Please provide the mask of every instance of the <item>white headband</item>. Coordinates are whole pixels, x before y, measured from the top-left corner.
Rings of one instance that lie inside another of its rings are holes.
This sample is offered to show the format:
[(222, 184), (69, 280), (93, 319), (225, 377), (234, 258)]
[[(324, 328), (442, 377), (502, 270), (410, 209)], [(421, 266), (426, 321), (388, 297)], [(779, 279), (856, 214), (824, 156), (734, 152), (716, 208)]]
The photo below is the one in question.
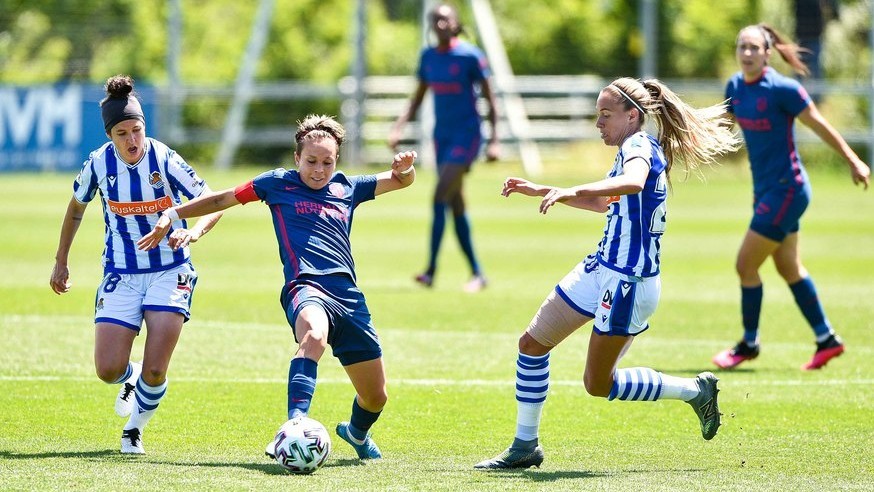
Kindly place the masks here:
[(639, 104), (620, 88), (613, 84), (610, 85), (613, 87), (636, 108), (640, 111), (642, 117), (646, 112)]

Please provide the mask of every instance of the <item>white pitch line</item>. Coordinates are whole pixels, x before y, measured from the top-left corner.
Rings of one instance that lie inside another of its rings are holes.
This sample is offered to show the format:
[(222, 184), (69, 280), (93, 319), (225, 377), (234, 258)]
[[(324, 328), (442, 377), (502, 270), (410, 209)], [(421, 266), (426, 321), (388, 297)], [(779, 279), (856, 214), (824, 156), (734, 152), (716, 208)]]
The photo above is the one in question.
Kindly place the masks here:
[[(844, 380), (834, 379), (813, 381), (807, 380), (766, 380), (728, 381), (721, 379), (721, 386), (726, 385), (734, 387), (757, 386), (838, 386), (861, 385), (874, 385), (874, 379), (852, 379)], [(516, 381), (504, 380), (462, 379), (457, 380), (440, 378), (434, 379), (402, 378), (395, 378), (388, 381), (388, 385), (435, 386), (494, 387), (499, 386), (513, 386)], [(251, 384), (285, 384), (287, 380), (276, 378), (216, 378), (176, 377), (170, 378), (172, 382), (187, 383), (228, 383)], [(16, 376), (0, 375), (0, 381), (13, 381), (18, 382), (39, 381), (97, 382), (96, 377), (55, 376)], [(550, 380), (550, 386), (582, 386), (582, 381), (572, 380)], [(318, 378), (317, 384), (349, 384), (349, 380), (344, 378)]]

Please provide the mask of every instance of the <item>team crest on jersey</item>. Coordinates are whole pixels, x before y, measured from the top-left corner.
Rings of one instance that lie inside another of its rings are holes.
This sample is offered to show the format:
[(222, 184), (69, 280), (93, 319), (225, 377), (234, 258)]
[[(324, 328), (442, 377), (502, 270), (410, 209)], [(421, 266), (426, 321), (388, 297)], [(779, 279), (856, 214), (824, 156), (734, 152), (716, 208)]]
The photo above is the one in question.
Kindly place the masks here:
[(329, 194), (335, 197), (340, 198), (345, 198), (345, 188), (342, 184), (338, 183), (330, 183), (329, 186)]
[(768, 103), (767, 98), (763, 97), (761, 97), (757, 99), (756, 106), (757, 111), (762, 112), (763, 112), (767, 109), (768, 105)]
[(153, 171), (149, 176), (149, 184), (154, 188), (158, 189), (163, 188), (164, 184), (161, 173), (157, 171)]
[(96, 311), (99, 311), (103, 309), (104, 307), (104, 298), (99, 298), (99, 299), (96, 305)]

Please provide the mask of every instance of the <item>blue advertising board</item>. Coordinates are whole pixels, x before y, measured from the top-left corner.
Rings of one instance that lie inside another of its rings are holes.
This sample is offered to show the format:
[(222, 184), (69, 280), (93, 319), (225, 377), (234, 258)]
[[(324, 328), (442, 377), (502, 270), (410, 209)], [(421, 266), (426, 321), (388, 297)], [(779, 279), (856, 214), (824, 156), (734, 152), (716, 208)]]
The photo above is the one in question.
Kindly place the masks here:
[[(108, 139), (103, 127), (99, 104), (105, 95), (103, 86), (75, 84), (65, 84), (22, 86), (0, 85), (0, 172), (23, 171), (57, 171), (78, 170), (91, 152), (105, 143)], [(138, 85), (136, 91), (146, 117), (148, 135), (157, 135), (156, 103), (153, 88)]]

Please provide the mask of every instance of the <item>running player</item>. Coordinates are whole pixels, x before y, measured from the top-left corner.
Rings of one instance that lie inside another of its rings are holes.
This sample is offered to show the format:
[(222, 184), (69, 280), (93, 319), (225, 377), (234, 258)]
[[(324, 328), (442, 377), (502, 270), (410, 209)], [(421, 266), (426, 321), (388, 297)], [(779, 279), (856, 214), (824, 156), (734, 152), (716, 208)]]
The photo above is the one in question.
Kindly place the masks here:
[[(104, 275), (95, 299), (95, 366), (98, 377), (106, 383), (121, 384), (115, 407), (117, 415), (129, 418), (122, 432), (121, 453), (143, 455), (142, 430), (154, 414), (167, 389), (167, 373), (171, 357), (185, 321), (189, 320), (191, 301), (198, 275), (190, 262), (189, 244), (196, 241), (209, 231), (221, 217), (221, 212), (202, 217), (190, 230), (185, 221), (173, 221), (168, 228), (171, 236), (156, 243), (157, 249), (147, 252), (138, 250), (134, 245), (155, 225), (161, 211), (209, 191), (207, 185), (181, 157), (162, 143), (146, 136), (145, 118), (139, 101), (133, 92), (134, 82), (129, 76), (117, 75), (106, 82), (106, 96), (100, 104), (105, 131), (111, 141), (91, 153), (73, 184), (73, 193), (64, 218), (50, 284), (55, 293), (64, 294), (71, 288), (68, 260), (69, 252), (88, 203), (99, 193), (103, 206), (105, 233), (103, 259)], [(142, 364), (130, 361), (133, 343), (144, 320), (148, 330)]]
[[(597, 100), (597, 127), (605, 144), (620, 148), (606, 179), (569, 188), (540, 185), (521, 178), (506, 178), (502, 194), (507, 197), (513, 193), (541, 197), (540, 212), (545, 214), (556, 202), (608, 215), (603, 235), (596, 252), (587, 257), (562, 279), (545, 300), (519, 340), (516, 379), (517, 422), (515, 439), (509, 448), (497, 456), (474, 465), (478, 469), (526, 468), (540, 465), (545, 457), (538, 441), (541, 413), (549, 390), (549, 358), (551, 349), (587, 322), (594, 321), (590, 337), (583, 384), (589, 394), (609, 399), (651, 401), (673, 399), (689, 402), (699, 419), (702, 436), (708, 441), (716, 435), (720, 422), (716, 376), (704, 371), (694, 379), (671, 376), (643, 367), (617, 369), (618, 363), (637, 335), (649, 328), (648, 318), (654, 313), (660, 294), (660, 242), (666, 226), (666, 204), (671, 166), (675, 159), (694, 171), (703, 163), (712, 163), (717, 156), (735, 150), (739, 143), (726, 125), (724, 105), (694, 110), (659, 81), (619, 78), (603, 89)], [(659, 140), (642, 130), (646, 115), (652, 115), (659, 129)]]
[(435, 123), (433, 131), (438, 177), (433, 199), (433, 221), (431, 230), (429, 259), (426, 271), (414, 278), (417, 282), (427, 287), (432, 287), (437, 267), (437, 260), (445, 227), (447, 209), (452, 211), (456, 236), (470, 266), (472, 277), (463, 287), (466, 292), (478, 292), (486, 286), (487, 282), (474, 251), (470, 222), (468, 217), (463, 193), (464, 177), (479, 154), (482, 140), (481, 119), (477, 109), (477, 86), (488, 106), (488, 117), (491, 134), (486, 151), (486, 158), (491, 162), (499, 157), (498, 135), (496, 130), (497, 106), (489, 81), (490, 71), (484, 54), (475, 46), (458, 38), (463, 29), (455, 9), (448, 5), (439, 5), (430, 12), (431, 26), (438, 40), (437, 46), (427, 48), (421, 53), (417, 75), (419, 84), (411, 99), (408, 109), (396, 120), (388, 140), (389, 147), (396, 149), (406, 123), (414, 118), (428, 89), (432, 90), (434, 99)]
[(736, 54), (741, 70), (730, 79), (726, 88), (726, 98), (730, 100), (729, 109), (742, 130), (748, 150), (753, 181), (753, 216), (737, 256), (736, 269), (740, 280), (743, 339), (734, 346), (715, 355), (712, 362), (722, 369), (730, 369), (759, 355), (759, 321), (763, 296), (763, 284), (758, 270), (770, 256), (778, 272), (788, 284), (796, 303), (814, 332), (816, 345), (813, 357), (801, 367), (805, 370), (820, 369), (831, 359), (843, 354), (844, 346), (827, 319), (810, 276), (801, 261), (799, 242), (800, 219), (810, 202), (811, 186), (795, 144), (794, 123), (798, 118), (847, 161), (854, 184), (862, 184), (867, 190), (870, 173), (868, 165), (861, 160), (840, 135), (819, 112), (806, 91), (796, 80), (782, 75), (769, 66), (768, 62), (773, 48), (799, 74), (807, 74), (807, 67), (798, 57), (798, 46), (767, 25), (760, 24), (744, 27), (737, 37)]
[[(295, 170), (278, 169), (266, 172), (234, 188), (207, 194), (167, 211), (154, 227), (139, 243), (140, 249), (149, 250), (157, 245), (168, 231), (172, 220), (182, 217), (194, 217), (259, 200), (268, 205), (272, 215), (285, 281), (281, 294), (281, 304), (299, 347), (291, 361), (288, 376), (288, 419), (307, 414), (315, 391), (318, 362), (329, 344), (347, 373), (357, 393), (353, 401), (350, 421), (337, 424), (337, 434), (355, 448), (360, 459), (380, 459), (381, 453), (369, 432), (387, 401), (386, 383), (380, 343), (363, 295), (357, 286), (350, 241), (353, 213), (358, 205), (379, 195), (409, 186), (415, 179), (415, 151), (396, 154), (389, 170), (378, 174), (350, 176), (336, 170), (340, 147), (345, 138), (345, 129), (331, 117), (311, 114), (300, 123), (296, 135)], [(272, 458), (276, 443), (270, 442), (265, 451)]]

